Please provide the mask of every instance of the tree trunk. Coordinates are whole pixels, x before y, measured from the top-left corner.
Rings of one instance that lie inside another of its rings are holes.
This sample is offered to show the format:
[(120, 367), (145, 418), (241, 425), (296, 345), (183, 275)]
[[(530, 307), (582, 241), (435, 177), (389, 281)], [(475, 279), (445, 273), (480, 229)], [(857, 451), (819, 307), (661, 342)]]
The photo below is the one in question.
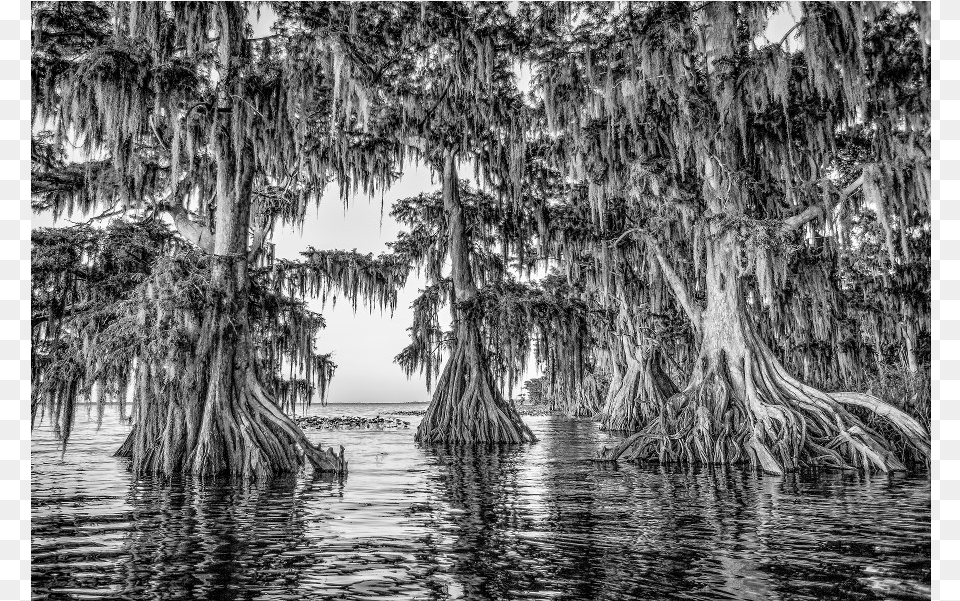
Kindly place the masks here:
[(686, 388), (671, 399), (666, 408), (664, 426), (655, 422), (611, 449), (602, 449), (600, 459), (634, 458), (691, 464), (727, 464), (746, 462), (774, 475), (804, 467), (823, 467), (875, 469), (885, 472), (904, 469), (903, 463), (895, 456), (894, 445), (847, 409), (852, 406), (877, 416), (924, 457), (929, 457), (929, 436), (923, 427), (910, 416), (870, 396), (845, 393), (827, 394), (802, 383), (788, 374), (751, 324), (738, 273), (738, 243), (735, 231), (717, 232), (708, 244), (706, 274), (707, 303), (702, 319), (702, 341), (698, 360)]
[(568, 411), (568, 415), (574, 417), (595, 419), (602, 408), (604, 394), (600, 383), (594, 374), (587, 374), (580, 382), (578, 389), (570, 392), (573, 398), (572, 409)]
[[(739, 151), (736, 124), (724, 121), (716, 131), (706, 131), (700, 164), (703, 176), (703, 193), (710, 225), (706, 245), (706, 307), (702, 311), (675, 273), (658, 247), (653, 246), (670, 287), (700, 334), (701, 346), (696, 364), (687, 386), (666, 405), (665, 428), (656, 421), (611, 449), (601, 450), (601, 459), (634, 458), (693, 464), (727, 464), (746, 462), (774, 475), (804, 467), (819, 467), (875, 469), (885, 472), (905, 468), (887, 439), (867, 426), (848, 406), (878, 417), (922, 457), (929, 457), (929, 434), (915, 419), (871, 396), (847, 393), (827, 394), (794, 379), (761, 339), (749, 317), (749, 309), (742, 289), (740, 267), (744, 251), (736, 231), (722, 222), (743, 216), (742, 191), (733, 187), (741, 184), (729, 174), (738, 170)], [(737, 6), (731, 3), (717, 3), (709, 10), (714, 13), (704, 25), (707, 78), (721, 97), (719, 107), (735, 105), (735, 88), (716, 76), (718, 61), (733, 57)]]
[(424, 443), (444, 443), (467, 444), (490, 443), (520, 443), (536, 440), (515, 408), (504, 399), (495, 385), (489, 366), (480, 328), (480, 316), (471, 304), (478, 296), (469, 261), (470, 244), (459, 194), (459, 186), (454, 153), (445, 150), (442, 178), (444, 207), (449, 221), (448, 234), (454, 292), (455, 348), (443, 371), (428, 409), (417, 430), (416, 441)]
[(635, 432), (665, 415), (667, 402), (677, 391), (676, 386), (663, 370), (659, 353), (656, 349), (642, 350), (638, 348), (635, 352), (627, 355), (626, 366), (617, 366), (600, 415), (600, 428), (606, 430)]
[(906, 366), (909, 374), (912, 376), (918, 372), (919, 368), (916, 349), (916, 328), (913, 320), (909, 314), (904, 309), (903, 314), (903, 322), (901, 330), (904, 341), (904, 352), (906, 359)]
[(220, 126), (214, 145), (217, 168), (216, 224), (207, 300), (194, 353), (194, 369), (169, 374), (163, 366), (140, 365), (134, 428), (118, 454), (130, 453), (135, 472), (168, 475), (191, 473), (200, 476), (228, 475), (233, 477), (263, 479), (276, 474), (299, 470), (305, 455), (316, 471), (342, 473), (347, 470), (342, 451), (336, 455), (332, 448), (324, 452), (312, 445), (297, 424), (283, 413), (264, 385), (255, 360), (248, 311), (247, 239), (249, 224), (254, 162), (251, 146), (233, 135), (230, 126)]

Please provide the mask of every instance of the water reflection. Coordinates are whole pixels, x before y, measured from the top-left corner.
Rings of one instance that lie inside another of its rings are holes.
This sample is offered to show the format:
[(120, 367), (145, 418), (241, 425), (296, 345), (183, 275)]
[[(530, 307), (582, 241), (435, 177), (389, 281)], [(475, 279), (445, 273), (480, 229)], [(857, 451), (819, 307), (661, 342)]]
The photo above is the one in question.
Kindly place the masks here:
[(436, 496), (444, 500), (443, 510), (439, 515), (438, 530), (448, 535), (445, 547), (454, 549), (450, 571), (452, 580), (446, 592), (452, 598), (487, 599), (506, 598), (513, 592), (535, 589), (538, 578), (538, 550), (530, 538), (535, 526), (524, 498), (524, 481), (521, 466), (526, 447), (500, 449), (469, 450), (461, 449), (427, 449), (440, 469), (430, 481)]
[[(434, 453), (440, 470), (433, 483), (448, 506), (444, 514), (456, 551), (453, 573), (463, 597), (488, 599), (546, 597), (565, 599), (846, 599), (854, 596), (885, 599), (929, 598), (929, 545), (923, 515), (928, 501), (918, 478), (871, 478), (837, 475), (771, 478), (733, 470), (691, 472), (601, 466), (584, 459), (564, 461), (568, 454), (555, 446), (559, 438), (544, 441), (545, 449), (513, 449), (497, 452), (446, 451)], [(916, 576), (914, 581), (876, 576), (908, 573)], [(900, 514), (901, 502), (921, 513), (914, 516)], [(541, 474), (527, 473), (530, 463), (544, 468)], [(537, 463), (537, 451), (556, 460)], [(877, 542), (897, 538), (897, 545)]]
[[(311, 552), (306, 540), (303, 488), (295, 478), (282, 478), (258, 486), (238, 488), (190, 481), (158, 482), (146, 479), (134, 483), (126, 500), (131, 510), (120, 515), (107, 515), (79, 526), (88, 538), (124, 531), (123, 543), (114, 549), (86, 550), (83, 554), (98, 570), (83, 570), (84, 562), (75, 551), (61, 557), (72, 570), (53, 570), (50, 564), (34, 575), (34, 589), (50, 591), (52, 597), (77, 593), (111, 596), (120, 594), (149, 599), (250, 599), (263, 595), (279, 598), (297, 593), (299, 573), (311, 563)], [(35, 537), (53, 529), (64, 530), (64, 524), (42, 522), (34, 530)], [(45, 549), (35, 547), (34, 561), (46, 559)], [(43, 546), (55, 553), (56, 542)], [(311, 483), (307, 486), (331, 486), (323, 483)], [(114, 570), (102, 570), (110, 564)]]
[(772, 479), (738, 471), (689, 472), (594, 464), (590, 459), (604, 436), (591, 423), (544, 417), (530, 420), (541, 443), (499, 450), (427, 449), (414, 446), (411, 431), (324, 433), (325, 443), (353, 448), (347, 481), (310, 481), (303, 478), (282, 478), (257, 486), (235, 487), (192, 481), (157, 482), (147, 479), (131, 483), (122, 463), (108, 455), (123, 429), (90, 430), (62, 459), (41, 431), (34, 441), (33, 520), (33, 585), (36, 598), (225, 599), (534, 599), (929, 599), (929, 482), (926, 475), (872, 477), (832, 474)]

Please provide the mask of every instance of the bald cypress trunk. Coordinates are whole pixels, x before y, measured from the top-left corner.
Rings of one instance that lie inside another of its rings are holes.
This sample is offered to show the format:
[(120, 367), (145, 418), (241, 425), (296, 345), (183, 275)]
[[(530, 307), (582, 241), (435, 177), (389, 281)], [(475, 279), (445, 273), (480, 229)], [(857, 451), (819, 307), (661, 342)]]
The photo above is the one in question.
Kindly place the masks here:
[(134, 429), (117, 454), (130, 456), (136, 473), (214, 475), (259, 479), (298, 470), (306, 457), (317, 471), (343, 473), (347, 469), (342, 452), (322, 451), (311, 444), (297, 424), (282, 412), (267, 388), (255, 360), (248, 305), (247, 234), (250, 214), (253, 155), (248, 145), (236, 152), (229, 132), (221, 131), (216, 144), (218, 177), (216, 227), (209, 283), (193, 373), (174, 375), (185, 382), (172, 394), (163, 394), (159, 367), (150, 365), (140, 366)]
[(513, 406), (505, 401), (497, 387), (489, 367), (481, 331), (479, 309), (475, 303), (478, 293), (470, 265), (470, 242), (459, 194), (459, 186), (454, 153), (448, 150), (444, 153), (442, 179), (444, 207), (447, 213), (449, 254), (451, 260), (455, 303), (453, 309), (454, 319), (455, 347), (442, 373), (430, 404), (416, 434), (416, 440), (425, 443), (520, 443), (536, 440)]
[[(761, 309), (748, 306), (740, 269), (747, 251), (733, 222), (747, 217), (750, 192), (738, 176), (748, 171), (742, 128), (736, 121), (740, 99), (722, 61), (735, 56), (739, 42), (737, 32), (742, 23), (741, 6), (735, 3), (714, 3), (698, 16), (702, 28), (707, 82), (720, 113), (717, 124), (704, 123), (698, 166), (702, 176), (707, 225), (705, 278), (706, 304), (701, 308), (678, 277), (669, 277), (671, 288), (701, 336), (699, 354), (688, 383), (666, 406), (663, 419), (600, 454), (606, 458), (630, 457), (691, 464), (727, 464), (746, 462), (768, 473), (779, 474), (805, 466), (874, 469), (885, 472), (904, 468), (892, 442), (856, 414), (863, 410), (881, 418), (892, 431), (923, 457), (929, 457), (929, 435), (918, 422), (904, 413), (868, 395), (822, 392), (793, 378), (759, 335), (749, 315)], [(662, 267), (667, 263), (661, 253), (657, 255)], [(787, 190), (795, 181), (787, 180)]]
[(617, 365), (611, 381), (600, 416), (600, 427), (606, 430), (635, 432), (662, 416), (668, 400), (677, 392), (676, 386), (662, 368), (659, 352), (655, 349), (632, 348), (628, 353), (624, 365)]
[[(259, 479), (299, 469), (305, 456), (317, 471), (343, 473), (347, 463), (330, 449), (324, 452), (313, 446), (293, 420), (284, 414), (268, 391), (255, 359), (249, 311), (249, 281), (247, 252), (255, 163), (253, 148), (243, 134), (240, 101), (243, 84), (234, 73), (245, 56), (243, 34), (246, 12), (243, 5), (219, 4), (220, 30), (220, 63), (223, 90), (218, 99), (218, 110), (224, 114), (213, 135), (212, 151), (216, 165), (216, 199), (215, 224), (209, 278), (192, 373), (163, 374), (162, 366), (141, 366), (135, 427), (121, 451), (128, 449), (137, 473), (217, 475)], [(173, 393), (165, 391), (161, 376), (180, 380)]]
[(695, 367), (684, 390), (669, 400), (660, 419), (648, 424), (643, 430), (601, 453), (603, 459), (639, 459), (688, 464), (730, 464), (746, 462), (767, 473), (778, 474), (804, 467), (829, 467), (887, 471), (905, 469), (893, 443), (851, 411), (852, 406), (876, 415), (923, 457), (929, 456), (928, 434), (912, 417), (868, 395), (849, 393), (826, 393), (802, 383), (790, 375), (759, 335), (751, 320), (740, 279), (737, 235), (732, 231), (717, 231), (707, 247), (706, 284), (707, 300), (700, 325), (702, 339)]

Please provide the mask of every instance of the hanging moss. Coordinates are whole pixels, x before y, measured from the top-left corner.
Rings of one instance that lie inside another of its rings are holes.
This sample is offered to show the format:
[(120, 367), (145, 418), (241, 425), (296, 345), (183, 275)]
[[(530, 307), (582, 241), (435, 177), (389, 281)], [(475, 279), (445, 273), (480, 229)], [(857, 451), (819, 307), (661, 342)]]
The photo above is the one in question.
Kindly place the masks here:
[[(925, 185), (929, 152), (929, 75), (916, 11), (884, 2), (868, 5), (809, 3), (786, 38), (760, 44), (770, 16), (782, 6), (740, 3), (633, 3), (591, 11), (584, 7), (558, 19), (547, 9), (533, 13), (552, 17), (533, 21), (545, 43), (534, 52), (534, 78), (549, 128), (562, 141), (550, 156), (557, 172), (568, 174), (570, 212), (591, 225), (575, 235), (556, 217), (544, 229), (553, 229), (551, 254), (561, 257), (571, 278), (587, 277), (603, 299), (624, 300), (628, 315), (646, 306), (680, 307), (700, 340), (699, 362), (681, 395), (664, 405), (659, 417), (643, 427), (646, 446), (632, 456), (702, 462), (748, 460), (764, 469), (797, 465), (806, 451), (769, 455), (765, 448), (793, 435), (784, 430), (745, 444), (745, 453), (696, 452), (694, 446), (718, 444), (718, 426), (690, 412), (690, 427), (675, 446), (661, 438), (693, 407), (719, 417), (727, 404), (748, 397), (736, 364), (727, 369), (709, 367), (743, 351), (728, 345), (754, 344), (751, 333), (735, 344), (725, 339), (721, 355), (710, 355), (716, 328), (730, 319), (723, 311), (749, 311), (747, 330), (758, 328), (782, 359), (815, 383), (850, 382), (869, 339), (849, 327), (849, 307), (841, 300), (837, 253), (819, 237), (845, 236), (835, 217), (873, 211), (882, 230), (890, 264), (912, 260), (908, 232), (929, 220)], [(845, 442), (845, 460), (884, 470), (897, 463), (873, 456), (867, 447), (888, 444), (873, 440)], [(766, 404), (783, 402), (784, 392), (757, 387)], [(904, 424), (900, 433), (916, 442), (917, 431)], [(827, 348), (844, 348), (839, 357), (824, 357)], [(638, 298), (634, 278), (650, 290)], [(723, 295), (736, 282), (736, 302)], [(800, 48), (790, 43), (793, 31), (804, 41)], [(733, 419), (747, 419), (750, 407)]]
[[(77, 394), (117, 395), (123, 381), (149, 399), (162, 399), (172, 385), (206, 391), (201, 375), (165, 382), (178, 348), (213, 373), (206, 407), (220, 407), (231, 386), (244, 391), (241, 414), (207, 421), (213, 434), (200, 448), (202, 470), (226, 458), (260, 468), (297, 463), (269, 433), (251, 446), (265, 452), (245, 454), (243, 420), (263, 413), (267, 397), (286, 407), (324, 390), (334, 364), (311, 346), (322, 319), (304, 305), (312, 295), (391, 312), (412, 266), (429, 282), (414, 305), (411, 345), (397, 357), (408, 374), (423, 372), (437, 391), (421, 440), (482, 441), (532, 439), (499, 391), (518, 382), (532, 353), (545, 373), (544, 393), (568, 413), (599, 414), (606, 426), (639, 430), (626, 444), (605, 455), (693, 463), (747, 461), (768, 472), (818, 465), (888, 470), (903, 467), (892, 442), (899, 437), (923, 459), (927, 442), (923, 427), (877, 400), (820, 388), (870, 386), (865, 380), (898, 364), (921, 374), (928, 350), (930, 181), (929, 10), (908, 3), (806, 3), (783, 39), (766, 39), (768, 24), (784, 3), (521, 4), (513, 13), (504, 4), (278, 3), (275, 37), (249, 41), (244, 7), (175, 2), (71, 7), (34, 3), (34, 206), (58, 213), (107, 211), (141, 224), (161, 218), (175, 227), (122, 299), (83, 327), (36, 326), (45, 345), (46, 408), (66, 417)], [(332, 179), (345, 201), (389, 188), (412, 159), (438, 173), (443, 191), (400, 200), (392, 213), (407, 229), (383, 256), (310, 249), (300, 261), (276, 260), (268, 237), (278, 223), (298, 225)], [(50, 325), (70, 322), (86, 284), (78, 279), (65, 297), (53, 299), (53, 278), (36, 290)], [(51, 260), (95, 265), (101, 232), (93, 229), (61, 241)], [(144, 362), (91, 367), (114, 356), (108, 339), (134, 344), (139, 331), (150, 331), (159, 343), (142, 343)], [(144, 424), (194, 424), (196, 416), (160, 402), (143, 406)], [(170, 438), (146, 464), (174, 465), (182, 449)], [(532, 66), (533, 94), (520, 93), (513, 70), (521, 62)], [(248, 363), (237, 342), (255, 336), (254, 373), (225, 367)], [(461, 163), (474, 166), (475, 188), (456, 178)], [(448, 305), (455, 327), (445, 333), (437, 314)], [(302, 441), (272, 413), (273, 432)], [(67, 161), (66, 143), (80, 147), (84, 161)], [(321, 465), (337, 459), (304, 447)], [(116, 370), (110, 385), (90, 374)], [(140, 447), (161, 430), (138, 433)]]

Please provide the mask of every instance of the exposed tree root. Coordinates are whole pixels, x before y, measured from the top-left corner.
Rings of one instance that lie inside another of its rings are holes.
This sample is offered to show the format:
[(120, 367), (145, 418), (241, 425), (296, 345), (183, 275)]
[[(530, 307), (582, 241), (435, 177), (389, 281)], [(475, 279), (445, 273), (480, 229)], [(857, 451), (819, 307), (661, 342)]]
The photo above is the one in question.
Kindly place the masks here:
[(202, 476), (226, 475), (251, 479), (262, 479), (272, 475), (299, 470), (305, 457), (318, 472), (345, 473), (347, 466), (341, 449), (338, 455), (331, 447), (324, 451), (314, 446), (295, 422), (281, 411), (258, 382), (252, 370), (244, 376), (238, 375), (234, 382), (211, 382), (204, 404), (179, 402), (170, 397), (163, 410), (147, 416), (140, 416), (127, 439), (116, 454), (133, 458), (134, 472), (158, 474), (190, 473)]
[(846, 408), (852, 405), (881, 417), (913, 448), (923, 457), (929, 457), (929, 435), (918, 422), (904, 413), (872, 396), (852, 393), (827, 394), (800, 382), (788, 374), (766, 345), (750, 332), (745, 332), (751, 344), (733, 348), (708, 340), (690, 383), (684, 391), (672, 397), (659, 415), (649, 421), (642, 430), (612, 448), (604, 448), (599, 455), (602, 460), (633, 459), (689, 464), (729, 464), (747, 462), (767, 473), (778, 474), (804, 467), (874, 470), (885, 472), (905, 469), (904, 463), (895, 455), (894, 446)]
[(667, 400), (677, 392), (677, 387), (662, 369), (660, 358), (654, 349), (628, 359), (626, 369), (614, 374), (599, 419), (601, 429), (616, 431), (637, 431), (663, 413)]
[[(671, 285), (701, 337), (700, 354), (686, 389), (670, 398), (662, 409), (635, 434), (598, 454), (601, 460), (633, 459), (686, 464), (726, 464), (745, 463), (775, 475), (805, 467), (890, 471), (906, 469), (893, 444), (847, 408), (852, 406), (882, 418), (920, 457), (929, 458), (929, 434), (915, 419), (871, 396), (845, 393), (831, 395), (806, 385), (791, 376), (759, 336), (749, 318), (750, 308), (744, 301), (737, 253), (739, 242), (733, 229), (717, 230), (708, 245), (705, 279), (707, 301), (705, 311), (692, 304), (689, 292), (680, 280)], [(725, 210), (722, 204), (716, 205), (718, 215)]]
[(331, 448), (323, 451), (311, 444), (299, 426), (283, 412), (262, 384), (253, 344), (246, 303), (248, 281), (243, 253), (238, 262), (229, 257), (217, 257), (202, 325), (186, 364), (143, 364), (137, 369), (136, 397), (130, 454), (134, 472), (139, 474), (217, 476), (262, 480), (275, 475), (298, 471), (305, 457), (317, 472), (346, 473), (342, 447), (339, 455)]
[(433, 397), (416, 434), (416, 441), (427, 444), (448, 443), (460, 444), (515, 443), (532, 442), (536, 439), (515, 408), (505, 401), (497, 389), (485, 361), (479, 330), (475, 325), (465, 325), (460, 329), (463, 333), (439, 380)]
[(305, 457), (317, 472), (346, 473), (342, 447), (339, 455), (331, 448), (323, 451), (311, 444), (297, 424), (282, 411), (262, 385), (248, 352), (253, 344), (220, 314), (214, 312), (208, 321), (209, 343), (199, 345), (197, 355), (202, 359), (194, 367), (193, 380), (183, 381), (185, 369), (175, 366), (173, 380), (165, 367), (146, 364), (140, 366), (137, 373), (134, 427), (116, 455), (131, 457), (134, 473), (163, 475), (190, 474), (201, 476), (228, 476), (246, 479), (264, 479), (274, 475), (298, 471)]

